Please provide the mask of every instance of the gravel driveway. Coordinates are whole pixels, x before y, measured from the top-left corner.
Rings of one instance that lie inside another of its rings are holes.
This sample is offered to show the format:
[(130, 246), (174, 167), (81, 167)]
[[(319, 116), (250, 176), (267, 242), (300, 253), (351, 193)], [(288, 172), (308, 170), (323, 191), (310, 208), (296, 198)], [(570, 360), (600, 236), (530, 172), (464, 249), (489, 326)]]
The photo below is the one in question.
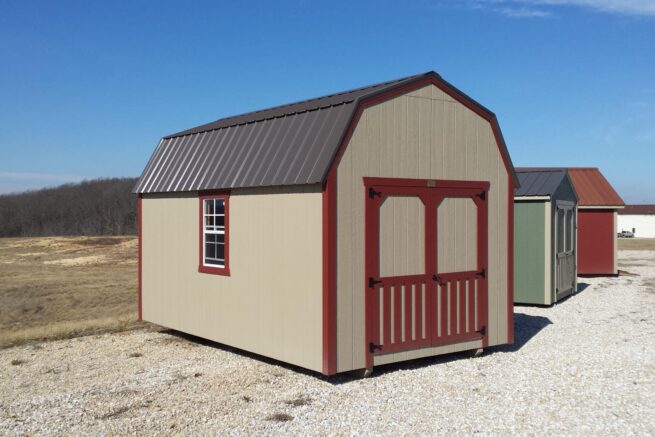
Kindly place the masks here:
[(88, 337), (0, 350), (0, 434), (217, 434), (385, 434), (510, 434), (654, 434), (655, 426), (655, 251), (620, 251), (620, 268), (639, 276), (581, 280), (584, 291), (552, 308), (517, 307), (515, 317), (517, 342), (514, 346), (491, 348), (484, 356), (472, 359), (459, 354), (376, 368), (374, 377), (361, 380), (340, 377), (328, 379), (213, 345), (163, 332), (135, 332)]

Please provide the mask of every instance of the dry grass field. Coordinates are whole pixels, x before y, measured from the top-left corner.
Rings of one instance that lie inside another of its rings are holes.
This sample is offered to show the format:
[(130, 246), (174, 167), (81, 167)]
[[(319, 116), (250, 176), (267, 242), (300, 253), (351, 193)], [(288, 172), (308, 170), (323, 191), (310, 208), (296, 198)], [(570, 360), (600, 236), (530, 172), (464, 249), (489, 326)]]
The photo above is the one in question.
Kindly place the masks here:
[(137, 270), (138, 242), (135, 237), (49, 237), (45, 238), (0, 238), (0, 348), (36, 340), (63, 338), (79, 335), (131, 328), (137, 326)]
[(655, 251), (655, 238), (618, 238), (618, 250), (648, 250)]

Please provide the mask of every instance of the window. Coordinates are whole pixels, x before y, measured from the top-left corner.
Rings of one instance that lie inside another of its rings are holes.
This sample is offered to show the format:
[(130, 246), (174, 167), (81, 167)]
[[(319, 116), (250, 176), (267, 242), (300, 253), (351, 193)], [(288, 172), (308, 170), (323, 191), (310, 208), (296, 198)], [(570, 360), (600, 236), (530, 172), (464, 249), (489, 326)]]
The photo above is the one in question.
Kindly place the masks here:
[(229, 245), (228, 241), (229, 219), (228, 213), (229, 209), (229, 195), (225, 194), (219, 195), (208, 195), (200, 197), (200, 260), (199, 271), (203, 273), (209, 273), (225, 275), (229, 275), (229, 256), (228, 251)]

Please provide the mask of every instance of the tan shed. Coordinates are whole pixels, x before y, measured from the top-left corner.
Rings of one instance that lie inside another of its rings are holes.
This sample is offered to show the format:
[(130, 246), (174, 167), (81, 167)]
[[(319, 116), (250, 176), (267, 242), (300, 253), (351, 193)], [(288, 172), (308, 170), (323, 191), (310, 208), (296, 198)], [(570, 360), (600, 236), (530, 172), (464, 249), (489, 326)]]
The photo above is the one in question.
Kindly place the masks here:
[(162, 138), (134, 189), (139, 196), (139, 315), (144, 320), (329, 375), (399, 361), (513, 342), (513, 198), (516, 176), (494, 114), (433, 73), (428, 73), (221, 120)]

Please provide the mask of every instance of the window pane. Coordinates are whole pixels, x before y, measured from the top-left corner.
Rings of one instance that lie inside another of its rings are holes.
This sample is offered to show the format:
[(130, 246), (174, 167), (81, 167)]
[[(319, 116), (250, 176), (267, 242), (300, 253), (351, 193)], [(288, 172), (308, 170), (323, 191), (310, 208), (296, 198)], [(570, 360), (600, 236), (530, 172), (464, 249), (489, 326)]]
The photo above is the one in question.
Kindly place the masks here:
[(211, 243), (206, 243), (205, 246), (205, 258), (215, 258), (216, 256), (216, 245)]
[(216, 239), (213, 241), (216, 241), (218, 243), (224, 243), (225, 239), (225, 235), (223, 234), (214, 234), (214, 235)]
[(216, 216), (215, 219), (215, 225), (218, 227), (223, 228), (224, 226), (224, 216)]
[(214, 216), (206, 216), (205, 219), (205, 227), (210, 229), (213, 228), (214, 224)]
[(569, 210), (566, 214), (567, 219), (566, 220), (566, 250), (571, 252), (572, 248), (572, 225), (573, 211)]
[(565, 251), (564, 242), (565, 220), (565, 211), (561, 209), (557, 209), (557, 253), (561, 253)]
[(223, 244), (219, 244), (215, 246), (216, 250), (216, 258), (221, 259), (219, 260), (224, 260), (224, 246)]
[(203, 201), (205, 202), (205, 214), (213, 214), (214, 212), (214, 203), (213, 199)]
[(224, 200), (222, 199), (217, 199), (215, 200), (216, 204), (215, 214), (224, 214)]

